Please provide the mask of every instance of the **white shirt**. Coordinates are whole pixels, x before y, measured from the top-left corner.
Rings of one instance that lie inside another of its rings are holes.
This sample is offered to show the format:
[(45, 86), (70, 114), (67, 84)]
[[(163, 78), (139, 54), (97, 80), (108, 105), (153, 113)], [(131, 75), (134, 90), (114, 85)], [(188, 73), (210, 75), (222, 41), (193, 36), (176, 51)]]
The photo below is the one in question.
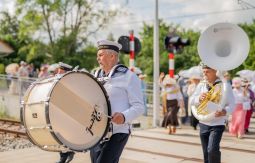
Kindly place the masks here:
[(177, 85), (174, 85), (170, 87), (164, 87), (164, 89), (162, 91), (163, 94), (167, 93), (166, 94), (166, 99), (169, 100), (176, 100), (174, 99), (178, 100), (178, 102), (181, 100), (183, 100), (183, 97), (179, 88)]
[(249, 96), (249, 92), (247, 90), (247, 94), (245, 97), (243, 93), (244, 91), (244, 89), (242, 88), (238, 89), (234, 88), (233, 91), (235, 99), (235, 103), (237, 104), (241, 104), (245, 102), (249, 102), (250, 100)]
[[(228, 92), (224, 92), (224, 89), (223, 89), (221, 89), (221, 94), (226, 93), (226, 105), (224, 108), (226, 111), (229, 116), (232, 112), (235, 106), (235, 100), (231, 86), (229, 83), (226, 83), (227, 91)], [(207, 93), (208, 91), (207, 87), (205, 82), (200, 82), (196, 88), (195, 92), (193, 94), (190, 98), (190, 104), (193, 105), (197, 106), (201, 103), (199, 103), (199, 98), (202, 93)], [(210, 126), (222, 125), (225, 125), (225, 122), (227, 118), (227, 116), (222, 116), (218, 117), (214, 117), (216, 118), (209, 122), (205, 122), (201, 121), (199, 122)], [(222, 88), (223, 88), (223, 84), (224, 83), (219, 83), (222, 85)]]
[(188, 88), (187, 93), (189, 97), (192, 96), (192, 95), (194, 92), (197, 86), (197, 84), (193, 83), (189, 85)]
[(250, 88), (254, 93), (255, 91), (255, 81), (254, 81), (249, 84), (251, 84)]
[(144, 113), (144, 106), (143, 97), (141, 89), (141, 82), (137, 75), (129, 70), (128, 69), (126, 73), (120, 72), (119, 72), (112, 76), (114, 77), (110, 77), (108, 81), (104, 84), (104, 88), (106, 89), (110, 101), (112, 114), (116, 112), (122, 112), (125, 118), (125, 123), (120, 125), (113, 123), (113, 134), (118, 133), (129, 133), (130, 131), (130, 125), (132, 121), (133, 120)]
[(18, 72), (19, 77), (28, 77), (29, 73), (27, 69), (28, 68), (24, 66), (20, 66), (22, 67), (19, 67)]

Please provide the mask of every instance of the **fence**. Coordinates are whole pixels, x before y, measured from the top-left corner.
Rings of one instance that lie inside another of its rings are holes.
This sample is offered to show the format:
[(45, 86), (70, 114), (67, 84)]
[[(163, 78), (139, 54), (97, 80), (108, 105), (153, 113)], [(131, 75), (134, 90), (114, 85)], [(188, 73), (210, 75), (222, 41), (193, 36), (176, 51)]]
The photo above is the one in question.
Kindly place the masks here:
[(20, 102), (25, 92), (31, 83), (35, 81), (37, 79), (35, 78), (26, 78), (8, 77), (10, 76), (0, 74), (0, 117), (3, 116), (11, 118), (19, 119), (20, 115)]
[[(36, 78), (20, 78), (14, 77), (12, 78), (6, 75), (0, 74), (0, 117), (3, 116), (7, 116), (12, 118), (19, 119), (20, 117), (20, 102), (22, 99), (25, 92), (31, 83), (38, 79)], [(147, 110), (145, 115), (151, 116), (152, 115), (153, 91), (153, 84), (151, 83), (146, 83), (147, 87), (144, 93), (146, 96), (146, 102)]]

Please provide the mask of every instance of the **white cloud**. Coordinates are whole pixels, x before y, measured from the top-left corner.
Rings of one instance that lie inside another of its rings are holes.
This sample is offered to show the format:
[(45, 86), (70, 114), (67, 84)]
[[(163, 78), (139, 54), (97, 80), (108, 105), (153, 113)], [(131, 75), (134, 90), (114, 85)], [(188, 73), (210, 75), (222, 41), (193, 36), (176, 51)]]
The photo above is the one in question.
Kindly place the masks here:
[(15, 10), (14, 5), (15, 7), (15, 0), (1, 0), (0, 5), (0, 11), (7, 11), (11, 13), (12, 14), (14, 14)]
[[(191, 28), (197, 30), (203, 30), (209, 26), (216, 23), (220, 22), (241, 23), (247, 22), (251, 22), (255, 15), (255, 9), (251, 10), (245, 10), (237, 12), (229, 12), (238, 9), (242, 9), (242, 6), (237, 3), (237, 0), (199, 0), (159, 0), (159, 18), (165, 18), (164, 21), (168, 23), (175, 23), (180, 24), (185, 28)], [(128, 33), (128, 30), (133, 29), (135, 30), (135, 34), (138, 35), (139, 31), (141, 30), (142, 24), (141, 22), (144, 21), (153, 23), (154, 15), (154, 10), (155, 0), (129, 0), (129, 4), (125, 7), (131, 14), (132, 12), (132, 16), (126, 16), (120, 17), (107, 29), (106, 33), (114, 32), (115, 37)], [(255, 2), (250, 0), (244, 0), (247, 2), (255, 6)], [(197, 14), (201, 14), (202, 15), (193, 16)], [(182, 16), (188, 16), (186, 17), (180, 17)], [(128, 22), (132, 22), (129, 25)], [(141, 23), (135, 23), (139, 21)], [(218, 12), (218, 14), (215, 13)]]

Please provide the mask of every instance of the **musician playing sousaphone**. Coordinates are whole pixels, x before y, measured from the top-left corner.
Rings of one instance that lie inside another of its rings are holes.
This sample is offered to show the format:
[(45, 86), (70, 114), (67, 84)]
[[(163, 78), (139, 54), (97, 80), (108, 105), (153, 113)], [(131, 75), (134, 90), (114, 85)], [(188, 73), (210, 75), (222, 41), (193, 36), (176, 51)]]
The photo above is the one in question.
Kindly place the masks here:
[[(215, 118), (209, 119), (199, 120), (200, 133), (200, 137), (203, 151), (204, 159), (204, 163), (220, 163), (221, 161), (220, 143), (224, 129), (225, 129), (225, 123), (227, 119), (227, 115), (231, 114), (234, 107), (234, 99), (232, 89), (228, 89), (230, 91), (226, 92), (226, 105), (222, 108), (220, 108), (220, 103), (222, 99), (223, 91), (223, 83), (217, 75), (217, 70), (211, 68), (204, 64), (202, 64), (202, 70), (205, 81), (204, 82), (200, 82), (190, 100), (190, 104), (196, 107), (196, 113), (194, 114), (201, 115), (205, 115), (209, 113), (209, 112), (213, 112)], [(230, 88), (232, 87), (229, 85)]]

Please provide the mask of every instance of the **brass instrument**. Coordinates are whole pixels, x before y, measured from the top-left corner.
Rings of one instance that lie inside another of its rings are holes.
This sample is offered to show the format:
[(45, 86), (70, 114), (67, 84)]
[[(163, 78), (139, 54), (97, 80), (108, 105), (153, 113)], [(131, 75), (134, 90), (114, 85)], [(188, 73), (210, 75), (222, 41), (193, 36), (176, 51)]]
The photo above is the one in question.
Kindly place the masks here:
[[(209, 114), (208, 109), (206, 107), (208, 102), (210, 101), (218, 104), (220, 102), (221, 96), (221, 91), (222, 89), (220, 85), (218, 84), (214, 85), (216, 86), (209, 85), (211, 86), (211, 90), (209, 91), (208, 92), (206, 96), (200, 104), (197, 109), (197, 114), (204, 115), (205, 115)], [(218, 89), (218, 90), (216, 89), (217, 87)]]
[[(198, 43), (198, 53), (203, 63), (214, 69), (219, 71), (219, 78), (221, 78), (222, 82), (220, 89), (216, 90), (219, 86), (214, 86), (211, 91), (209, 91), (207, 96), (201, 103), (198, 107), (194, 105), (191, 106), (191, 110), (194, 116), (200, 121), (212, 121), (215, 117), (215, 111), (210, 112), (208, 106), (209, 100), (217, 104), (220, 110), (226, 106), (227, 102), (227, 92), (231, 91), (231, 88), (222, 75), (224, 71), (230, 70), (235, 68), (242, 64), (247, 57), (250, 49), (249, 39), (246, 33), (238, 26), (234, 24), (228, 23), (217, 23), (207, 28), (202, 34), (199, 38)], [(204, 109), (208, 107), (208, 110)]]

